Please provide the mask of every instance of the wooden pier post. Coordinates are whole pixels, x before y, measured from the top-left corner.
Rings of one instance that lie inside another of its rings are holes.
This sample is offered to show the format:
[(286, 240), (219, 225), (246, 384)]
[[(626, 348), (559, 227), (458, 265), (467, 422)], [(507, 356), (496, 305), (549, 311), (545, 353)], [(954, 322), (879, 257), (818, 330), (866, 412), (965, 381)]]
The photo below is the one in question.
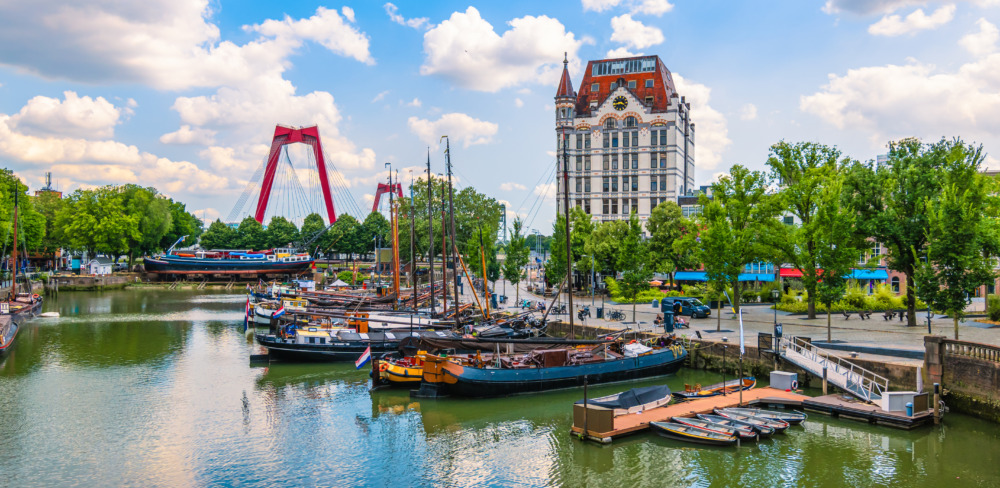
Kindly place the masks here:
[(940, 383), (934, 383), (933, 412), (934, 424), (936, 425), (940, 423)]
[(823, 370), (822, 387), (823, 395), (827, 395), (828, 393), (828, 382), (827, 367), (825, 366), (824, 365)]

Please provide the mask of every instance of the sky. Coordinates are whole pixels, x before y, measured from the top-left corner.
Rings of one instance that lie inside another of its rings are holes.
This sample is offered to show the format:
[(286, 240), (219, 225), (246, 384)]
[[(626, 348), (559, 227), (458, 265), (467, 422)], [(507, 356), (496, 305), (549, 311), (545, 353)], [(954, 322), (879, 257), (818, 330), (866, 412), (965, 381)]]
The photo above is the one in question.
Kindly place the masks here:
[[(457, 187), (470, 186), (507, 204), (509, 218), (525, 217), (528, 228), (549, 234), (556, 208), (552, 172), (555, 161), (554, 98), (565, 52), (575, 89), (588, 60), (643, 54), (660, 56), (691, 105), (696, 128), (696, 183), (705, 185), (736, 164), (763, 170), (769, 146), (781, 140), (818, 142), (838, 147), (846, 156), (866, 161), (886, 152), (887, 141), (914, 136), (929, 141), (956, 137), (985, 146), (988, 166), (1000, 166), (990, 151), (1000, 154), (1000, 0), (919, 1), (915, 0), (612, 0), (468, 2), (239, 2), (195, 0), (99, 0), (85, 1), (35, 0), (31, 2), (0, 2), (0, 164), (15, 171), (33, 190), (42, 186), (47, 171), (60, 191), (126, 183), (154, 186), (204, 219), (228, 218), (267, 154), (275, 125), (318, 126), (327, 158), (339, 174), (337, 212), (362, 213), (370, 210), (377, 183), (386, 181), (389, 162), (405, 184), (422, 173), (429, 151), (433, 173), (444, 173), (443, 135), (448, 134)], [(303, 185), (310, 185), (309, 159), (301, 145), (289, 152)]]

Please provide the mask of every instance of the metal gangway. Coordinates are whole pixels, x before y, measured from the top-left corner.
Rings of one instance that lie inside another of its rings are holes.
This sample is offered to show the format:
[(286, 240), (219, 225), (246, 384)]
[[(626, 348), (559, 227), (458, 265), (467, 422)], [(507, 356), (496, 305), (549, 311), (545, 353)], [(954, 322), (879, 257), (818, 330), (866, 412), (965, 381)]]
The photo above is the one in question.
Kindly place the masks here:
[(836, 356), (797, 337), (782, 337), (778, 344), (778, 351), (781, 357), (817, 377), (822, 378), (825, 368), (827, 381), (860, 399), (870, 403), (880, 403), (882, 398), (888, 390), (888, 379), (862, 367)]

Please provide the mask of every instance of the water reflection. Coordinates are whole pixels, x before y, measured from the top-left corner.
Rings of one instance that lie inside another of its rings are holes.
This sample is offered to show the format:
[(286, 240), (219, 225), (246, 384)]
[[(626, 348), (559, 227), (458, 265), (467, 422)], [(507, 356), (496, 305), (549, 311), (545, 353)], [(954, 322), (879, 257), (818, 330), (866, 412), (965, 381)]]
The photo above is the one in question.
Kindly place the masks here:
[[(242, 333), (242, 294), (143, 290), (103, 293), (64, 293), (45, 307), (63, 313), (62, 320), (30, 322), (10, 355), (0, 362), (0, 466), (7, 486), (87, 485), (250, 486), (685, 486), (994, 486), (1000, 484), (1000, 430), (984, 422), (952, 414), (941, 427), (907, 432), (817, 416), (773, 439), (735, 449), (697, 447), (643, 433), (602, 447), (570, 437), (571, 403), (583, 397), (580, 389), (494, 400), (411, 399), (407, 390), (369, 390), (368, 369), (357, 371), (352, 365), (294, 364), (248, 365), (248, 355), (257, 349)], [(719, 381), (718, 375), (686, 370), (666, 381), (672, 388)], [(592, 397), (661, 381), (590, 388)]]

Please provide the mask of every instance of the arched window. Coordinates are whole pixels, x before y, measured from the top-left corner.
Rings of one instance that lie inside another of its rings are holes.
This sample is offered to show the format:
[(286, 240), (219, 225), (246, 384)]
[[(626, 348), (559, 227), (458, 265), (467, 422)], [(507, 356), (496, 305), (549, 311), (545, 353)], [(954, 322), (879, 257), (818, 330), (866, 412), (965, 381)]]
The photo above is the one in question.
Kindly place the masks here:
[(893, 277), (891, 280), (891, 288), (893, 292), (898, 293), (899, 293), (900, 289), (900, 281), (899, 277)]
[(637, 120), (634, 116), (630, 116), (625, 118), (624, 123), (624, 127), (627, 128), (633, 128), (637, 127)]
[(604, 129), (615, 129), (617, 124), (617, 120), (613, 118), (609, 118), (605, 121), (604, 125)]

